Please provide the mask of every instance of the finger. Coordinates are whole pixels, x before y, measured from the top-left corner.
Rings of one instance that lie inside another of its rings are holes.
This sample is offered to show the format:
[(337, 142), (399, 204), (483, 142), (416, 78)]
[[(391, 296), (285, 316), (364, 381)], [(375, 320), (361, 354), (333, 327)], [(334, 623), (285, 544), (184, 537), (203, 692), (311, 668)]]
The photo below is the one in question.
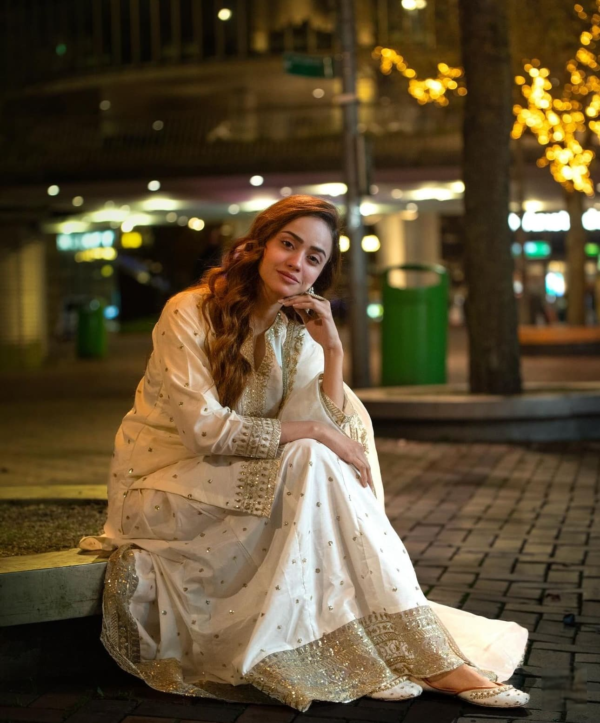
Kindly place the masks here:
[(360, 478), (360, 482), (363, 487), (367, 487), (368, 485), (368, 472), (366, 467), (362, 464), (360, 464), (359, 468)]
[(374, 482), (371, 469), (369, 465), (368, 469), (369, 481), (369, 485), (373, 493), (374, 495), (375, 493), (375, 489)]
[(285, 305), (291, 304), (297, 301), (309, 301), (314, 302), (318, 304), (325, 304), (326, 306), (330, 306), (330, 302), (322, 297), (312, 295), (304, 293), (302, 294), (296, 294), (281, 298), (277, 301)]
[(368, 485), (374, 493), (374, 484), (372, 475), (370, 465), (368, 461), (364, 455), (364, 450), (361, 449), (363, 459), (361, 459), (360, 465), (361, 473), (361, 477), (364, 481), (365, 488)]
[(361, 478), (361, 473), (357, 463), (351, 463), (351, 464), (354, 468), (356, 479), (360, 482), (362, 486), (364, 486), (363, 482)]
[(313, 319), (315, 317), (313, 317), (309, 314), (307, 310), (301, 309), (299, 309), (295, 307), (293, 307), (295, 311), (296, 311), (303, 321), (305, 323)]
[(327, 309), (311, 301), (299, 300), (291, 303), (292, 308), (299, 309), (311, 309), (316, 313), (322, 316), (327, 315)]

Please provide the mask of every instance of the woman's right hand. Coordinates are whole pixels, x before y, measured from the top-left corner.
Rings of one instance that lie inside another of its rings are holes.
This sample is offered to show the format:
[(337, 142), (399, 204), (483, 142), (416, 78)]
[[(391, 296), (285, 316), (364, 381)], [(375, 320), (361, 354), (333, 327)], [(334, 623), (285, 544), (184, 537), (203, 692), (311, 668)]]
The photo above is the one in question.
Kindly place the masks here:
[(320, 424), (317, 439), (335, 453), (340, 459), (354, 467), (357, 471), (357, 477), (363, 487), (369, 486), (375, 494), (373, 479), (370, 466), (364, 449), (362, 444), (353, 440), (342, 432), (329, 426), (324, 424)]

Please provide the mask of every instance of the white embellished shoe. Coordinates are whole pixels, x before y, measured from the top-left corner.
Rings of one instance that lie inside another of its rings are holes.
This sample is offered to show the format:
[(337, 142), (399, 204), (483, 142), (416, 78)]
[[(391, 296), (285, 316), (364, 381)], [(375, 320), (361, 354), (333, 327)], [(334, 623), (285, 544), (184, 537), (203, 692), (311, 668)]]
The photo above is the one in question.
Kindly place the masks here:
[(435, 687), (419, 679), (418, 685), (425, 691), (445, 694), (457, 697), (473, 704), (488, 707), (495, 707), (508, 708), (524, 706), (529, 702), (530, 697), (527, 693), (515, 688), (511, 685), (503, 685), (493, 688), (472, 688), (459, 691), (450, 691)]
[(406, 680), (406, 681), (401, 682), (390, 688), (369, 694), (367, 697), (380, 700), (390, 700), (388, 701), (404, 700), (417, 697), (424, 691), (421, 685)]

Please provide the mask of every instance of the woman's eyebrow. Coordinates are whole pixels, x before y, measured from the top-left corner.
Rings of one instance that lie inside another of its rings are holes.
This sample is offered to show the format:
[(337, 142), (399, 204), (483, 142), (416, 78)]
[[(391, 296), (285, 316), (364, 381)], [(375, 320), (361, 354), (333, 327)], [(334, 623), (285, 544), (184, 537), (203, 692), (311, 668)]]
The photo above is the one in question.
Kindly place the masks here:
[[(285, 229), (285, 233), (287, 233), (294, 237), (299, 243), (304, 244), (304, 241), (300, 236), (293, 232)], [(320, 247), (312, 245), (310, 248), (315, 251), (320, 252), (325, 257), (327, 257), (327, 252), (326, 254), (325, 250)]]

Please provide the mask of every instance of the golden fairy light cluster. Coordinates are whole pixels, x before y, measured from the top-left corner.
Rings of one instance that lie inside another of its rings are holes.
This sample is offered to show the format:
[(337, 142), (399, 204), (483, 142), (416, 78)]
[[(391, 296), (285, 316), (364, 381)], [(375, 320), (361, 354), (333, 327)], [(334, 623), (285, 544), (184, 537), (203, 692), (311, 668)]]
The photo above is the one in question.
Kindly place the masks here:
[(422, 106), (433, 102), (440, 106), (447, 106), (449, 102), (447, 95), (448, 91), (452, 91), (460, 96), (466, 95), (467, 91), (463, 81), (459, 80), (464, 76), (461, 68), (452, 67), (443, 62), (437, 65), (438, 73), (436, 78), (418, 79), (416, 71), (409, 66), (405, 58), (392, 49), (379, 46), (374, 49), (372, 56), (375, 60), (379, 60), (381, 72), (387, 75), (391, 74), (394, 68), (409, 80), (408, 91)]
[[(563, 85), (559, 97), (555, 97), (549, 69), (542, 66), (538, 58), (524, 64), (524, 75), (516, 76), (515, 81), (527, 103), (513, 106), (516, 118), (511, 135), (518, 140), (527, 128), (534, 134), (541, 145), (545, 146), (544, 155), (536, 163), (541, 167), (548, 166), (555, 180), (570, 190), (574, 189), (590, 196), (594, 196), (594, 185), (590, 175), (590, 166), (595, 157), (595, 152), (589, 148), (590, 134), (600, 137), (600, 54), (596, 54), (596, 45), (600, 39), (600, 0), (595, 0), (596, 12), (588, 14), (580, 4), (575, 4), (574, 9), (579, 18), (589, 23), (589, 27), (580, 34), (580, 46), (574, 58), (567, 63), (568, 82)], [(415, 70), (411, 68), (403, 57), (390, 48), (377, 47), (373, 52), (374, 59), (379, 60), (381, 73), (389, 75), (395, 67), (409, 82), (409, 93), (422, 105), (433, 102), (441, 106), (448, 106), (447, 90), (463, 97), (467, 92), (463, 79), (463, 70), (438, 63), (438, 78), (417, 79)]]
[(516, 119), (512, 132), (512, 138), (519, 138), (527, 128), (533, 132), (539, 143), (545, 147), (544, 156), (537, 161), (539, 167), (548, 166), (555, 180), (570, 190), (574, 189), (590, 196), (594, 196), (594, 185), (590, 175), (590, 166), (595, 157), (594, 151), (589, 147), (592, 134), (600, 137), (600, 98), (599, 58), (595, 51), (600, 35), (600, 0), (596, 0), (596, 12), (590, 15), (585, 12), (582, 5), (576, 4), (574, 9), (579, 18), (589, 23), (589, 28), (580, 34), (580, 46), (575, 56), (566, 65), (567, 78), (559, 97), (554, 97), (549, 68), (541, 67), (540, 60), (534, 59), (524, 65), (525, 75), (515, 77), (527, 105), (515, 104), (514, 109)]
[[(565, 85), (561, 98), (554, 98), (551, 93), (553, 86), (549, 78), (550, 69), (542, 67), (536, 58), (524, 66), (525, 73), (530, 77), (517, 76), (515, 80), (527, 102), (526, 107), (516, 103), (513, 110), (517, 118), (512, 130), (512, 138), (519, 139), (527, 128), (535, 135), (539, 143), (545, 146), (544, 156), (537, 161), (538, 167), (548, 166), (555, 180), (569, 188), (573, 188), (590, 196), (594, 195), (594, 187), (588, 170), (595, 156), (594, 151), (584, 147), (584, 137), (588, 125), (592, 131), (597, 122), (587, 120), (596, 116), (600, 109), (600, 97), (596, 92), (599, 84), (596, 76), (589, 76), (572, 61), (567, 66), (571, 82)], [(590, 102), (586, 103), (584, 97), (591, 94)]]

